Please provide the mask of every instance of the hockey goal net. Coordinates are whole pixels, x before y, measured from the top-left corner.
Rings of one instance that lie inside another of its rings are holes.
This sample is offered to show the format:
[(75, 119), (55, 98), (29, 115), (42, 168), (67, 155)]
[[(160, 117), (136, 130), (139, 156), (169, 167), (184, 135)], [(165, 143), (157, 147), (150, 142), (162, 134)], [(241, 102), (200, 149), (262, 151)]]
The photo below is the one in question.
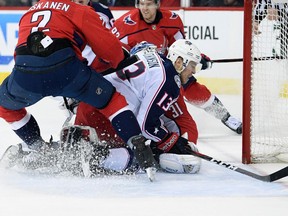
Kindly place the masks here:
[(244, 13), (244, 44), (243, 79), (243, 142), (242, 163), (259, 163), (288, 162), (288, 62), (287, 58), (288, 54), (288, 0), (272, 0), (268, 10), (263, 5), (259, 9), (256, 5), (257, 1), (251, 0), (245, 0)]

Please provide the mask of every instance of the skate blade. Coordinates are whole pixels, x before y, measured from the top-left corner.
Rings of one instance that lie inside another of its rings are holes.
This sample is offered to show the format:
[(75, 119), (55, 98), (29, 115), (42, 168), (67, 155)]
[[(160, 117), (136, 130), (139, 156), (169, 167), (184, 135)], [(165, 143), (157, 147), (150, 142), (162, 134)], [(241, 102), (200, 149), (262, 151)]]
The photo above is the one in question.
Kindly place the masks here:
[(154, 167), (149, 167), (145, 169), (146, 173), (148, 177), (151, 182), (155, 181), (155, 178), (157, 169)]

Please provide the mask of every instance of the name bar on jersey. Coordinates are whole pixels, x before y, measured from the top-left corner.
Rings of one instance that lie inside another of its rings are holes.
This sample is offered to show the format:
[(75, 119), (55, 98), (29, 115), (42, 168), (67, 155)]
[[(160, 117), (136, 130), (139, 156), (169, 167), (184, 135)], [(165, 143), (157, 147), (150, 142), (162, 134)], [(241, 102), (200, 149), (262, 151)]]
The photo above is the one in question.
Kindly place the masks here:
[(50, 2), (45, 2), (45, 5), (44, 2), (41, 2), (37, 3), (28, 10), (28, 11), (42, 9), (54, 9), (59, 10), (68, 11), (70, 7), (71, 6), (62, 2), (58, 2), (48, 1)]

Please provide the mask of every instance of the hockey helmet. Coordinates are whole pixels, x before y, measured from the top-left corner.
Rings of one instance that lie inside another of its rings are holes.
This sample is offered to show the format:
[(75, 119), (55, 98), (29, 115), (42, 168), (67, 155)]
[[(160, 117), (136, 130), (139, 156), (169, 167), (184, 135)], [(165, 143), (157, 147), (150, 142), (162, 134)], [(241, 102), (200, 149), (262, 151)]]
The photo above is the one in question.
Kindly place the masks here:
[(158, 9), (160, 6), (160, 0), (135, 0), (135, 7), (138, 8), (139, 8), (140, 2), (141, 2), (145, 3), (146, 1), (153, 2), (154, 2)]
[(73, 2), (78, 4), (85, 5), (90, 5), (90, 2), (92, 1), (88, 0), (72, 0)]
[(200, 71), (202, 67), (202, 64), (200, 63), (201, 59), (201, 53), (199, 49), (189, 40), (185, 39), (178, 39), (180, 40), (176, 40), (168, 49), (168, 51), (167, 58), (171, 60), (173, 64), (175, 63), (178, 57), (181, 57), (183, 60), (183, 68), (179, 71), (176, 72), (181, 73), (187, 66), (190, 61), (196, 63), (196, 72)]

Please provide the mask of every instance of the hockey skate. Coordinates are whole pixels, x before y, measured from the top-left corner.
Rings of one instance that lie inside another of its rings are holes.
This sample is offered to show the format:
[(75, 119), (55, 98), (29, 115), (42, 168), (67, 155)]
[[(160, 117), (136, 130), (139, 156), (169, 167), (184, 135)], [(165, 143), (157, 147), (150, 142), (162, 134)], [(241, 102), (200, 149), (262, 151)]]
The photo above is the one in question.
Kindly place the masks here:
[(239, 120), (232, 116), (228, 113), (227, 114), (222, 120), (221, 120), (224, 125), (225, 125), (233, 131), (237, 133), (238, 134), (242, 134), (242, 122), (239, 121)]
[(42, 140), (39, 140), (28, 146), (24, 143), (9, 146), (3, 155), (0, 162), (0, 166), (4, 168), (11, 168), (15, 166), (26, 169), (35, 169), (52, 165), (54, 165), (57, 158), (56, 151), (58, 147), (58, 143), (54, 142), (47, 143)]
[(8, 169), (13, 167), (21, 160), (24, 155), (23, 156), (21, 144), (16, 144), (18, 145), (12, 145), (8, 147), (2, 156), (0, 162), (0, 167)]

